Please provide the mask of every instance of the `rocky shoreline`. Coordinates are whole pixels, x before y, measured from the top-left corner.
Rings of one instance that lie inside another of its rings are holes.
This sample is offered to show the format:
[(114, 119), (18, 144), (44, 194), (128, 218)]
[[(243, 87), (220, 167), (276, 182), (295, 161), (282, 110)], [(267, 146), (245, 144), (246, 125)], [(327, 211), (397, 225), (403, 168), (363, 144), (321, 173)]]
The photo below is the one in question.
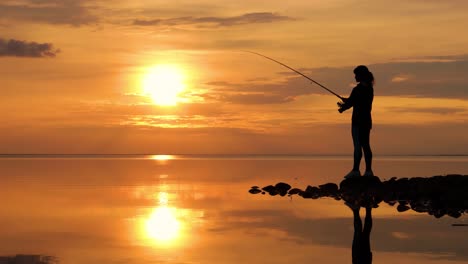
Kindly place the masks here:
[(290, 196), (297, 195), (307, 199), (317, 199), (327, 197), (337, 200), (343, 200), (347, 203), (367, 207), (377, 208), (382, 201), (392, 206), (396, 206), (397, 212), (403, 212), (411, 209), (419, 213), (426, 213), (437, 218), (447, 215), (451, 217), (458, 218), (463, 214), (468, 212), (468, 175), (453, 175), (437, 176), (425, 178), (420, 177), (412, 178), (392, 178), (386, 181), (381, 181), (377, 176), (369, 177), (357, 177), (343, 180), (339, 185), (334, 183), (328, 183), (317, 186), (307, 186), (304, 190), (299, 188), (292, 188), (289, 184), (282, 182), (276, 184), (263, 187), (254, 186), (248, 191), (253, 194), (268, 194), (274, 196)]

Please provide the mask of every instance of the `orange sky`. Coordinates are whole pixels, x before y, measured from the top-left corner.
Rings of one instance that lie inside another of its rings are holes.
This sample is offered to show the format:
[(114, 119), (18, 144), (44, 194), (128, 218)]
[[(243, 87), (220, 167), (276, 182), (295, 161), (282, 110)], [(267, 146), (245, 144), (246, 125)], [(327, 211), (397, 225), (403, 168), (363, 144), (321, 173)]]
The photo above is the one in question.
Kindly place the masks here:
[[(0, 88), (0, 109), (3, 113), (0, 134), (0, 153), (256, 153), (339, 154), (351, 153), (350, 111), (339, 115), (336, 106), (336, 98), (272, 62), (239, 50), (253, 50), (275, 58), (300, 70), (344, 96), (351, 91), (353, 80), (352, 69), (359, 64), (367, 65), (376, 77), (372, 142), (375, 154), (468, 154), (468, 76), (468, 36), (462, 34), (468, 21), (465, 11), (468, 5), (467, 1), (352, 1), (348, 0), (312, 1), (255, 1), (241, 2), (205, 0), (201, 1), (152, 1), (22, 0), (5, 0), (0, 5)], [(159, 65), (171, 65), (179, 70), (185, 86), (174, 106), (156, 105), (154, 99), (161, 94), (145, 91), (143, 83), (149, 71)]]

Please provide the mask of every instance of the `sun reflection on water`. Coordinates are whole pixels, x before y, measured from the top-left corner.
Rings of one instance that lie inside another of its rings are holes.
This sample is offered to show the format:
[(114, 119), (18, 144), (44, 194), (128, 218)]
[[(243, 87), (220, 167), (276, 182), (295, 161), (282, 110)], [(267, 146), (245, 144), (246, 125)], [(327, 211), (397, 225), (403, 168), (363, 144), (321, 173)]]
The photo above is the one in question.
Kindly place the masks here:
[(180, 236), (181, 231), (182, 223), (178, 218), (178, 212), (177, 208), (169, 206), (169, 196), (167, 192), (160, 192), (158, 197), (159, 205), (155, 208), (153, 210), (149, 216), (145, 221), (145, 231), (147, 238), (157, 243), (161, 243), (167, 245), (175, 242)]
[(170, 160), (174, 158), (173, 155), (153, 155), (152, 154), (151, 159), (156, 160)]
[(171, 183), (167, 174), (163, 174), (158, 177), (159, 184), (137, 186), (133, 188), (132, 195), (134, 198), (146, 203), (154, 202), (154, 206), (141, 208), (141, 212), (133, 219), (135, 226), (134, 241), (136, 245), (167, 250), (179, 249), (191, 244), (198, 239), (198, 235), (195, 235), (204, 221), (205, 214), (204, 210), (187, 207), (189, 203), (192, 203), (198, 199), (192, 185), (183, 185)]
[(176, 209), (165, 206), (161, 206), (156, 208), (155, 209), (147, 220), (146, 223), (146, 231), (149, 238), (159, 242), (170, 242), (175, 240), (179, 236), (180, 228), (180, 223), (176, 216)]

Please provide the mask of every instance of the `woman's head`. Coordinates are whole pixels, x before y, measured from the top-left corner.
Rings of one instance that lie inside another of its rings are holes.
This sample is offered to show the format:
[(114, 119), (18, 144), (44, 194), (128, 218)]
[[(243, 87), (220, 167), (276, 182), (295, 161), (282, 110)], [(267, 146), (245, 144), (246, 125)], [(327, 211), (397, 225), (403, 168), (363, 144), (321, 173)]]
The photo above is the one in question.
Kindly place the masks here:
[(374, 79), (373, 74), (369, 71), (367, 67), (363, 65), (359, 65), (361, 66), (357, 66), (354, 70), (355, 78), (357, 82), (365, 82), (371, 84), (375, 83), (374, 82)]

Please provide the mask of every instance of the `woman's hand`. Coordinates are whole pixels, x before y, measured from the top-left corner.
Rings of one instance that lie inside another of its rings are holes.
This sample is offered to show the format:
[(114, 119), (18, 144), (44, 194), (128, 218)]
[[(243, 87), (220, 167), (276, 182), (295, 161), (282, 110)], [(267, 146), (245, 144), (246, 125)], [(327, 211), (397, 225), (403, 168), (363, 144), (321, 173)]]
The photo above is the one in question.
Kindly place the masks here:
[(344, 105), (348, 99), (349, 98), (345, 98), (341, 97), (339, 98), (343, 101), (339, 102), (337, 102), (337, 106), (339, 107), (338, 111), (341, 113), (345, 111), (344, 108), (343, 110)]

